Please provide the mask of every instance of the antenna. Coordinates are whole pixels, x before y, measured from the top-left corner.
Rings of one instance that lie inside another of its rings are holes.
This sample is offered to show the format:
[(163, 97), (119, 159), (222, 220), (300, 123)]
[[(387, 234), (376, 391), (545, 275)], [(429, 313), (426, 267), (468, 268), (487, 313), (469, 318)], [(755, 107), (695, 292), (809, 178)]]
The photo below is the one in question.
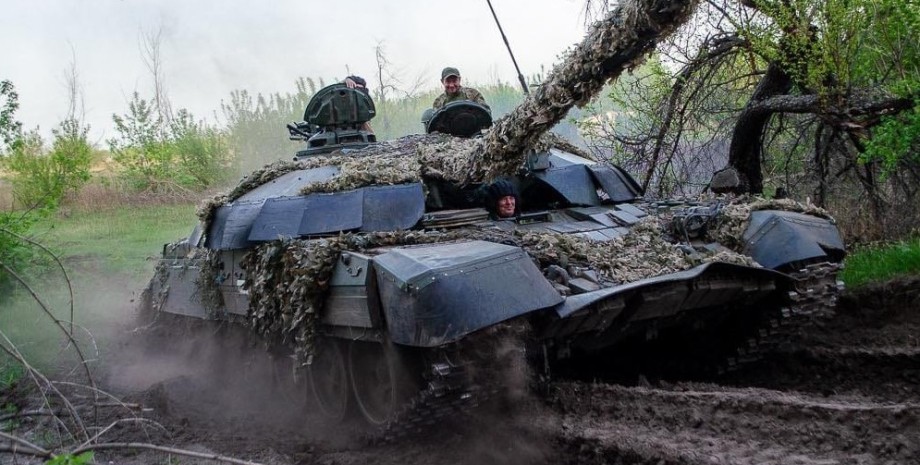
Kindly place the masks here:
[(519, 68), (510, 46), (510, 45), (498, 19), (490, 0), (486, 0), (500, 32), (503, 40), (507, 48), (510, 55), (515, 68), (518, 74), (518, 78), (523, 90), (524, 94), (530, 94), (525, 80)]

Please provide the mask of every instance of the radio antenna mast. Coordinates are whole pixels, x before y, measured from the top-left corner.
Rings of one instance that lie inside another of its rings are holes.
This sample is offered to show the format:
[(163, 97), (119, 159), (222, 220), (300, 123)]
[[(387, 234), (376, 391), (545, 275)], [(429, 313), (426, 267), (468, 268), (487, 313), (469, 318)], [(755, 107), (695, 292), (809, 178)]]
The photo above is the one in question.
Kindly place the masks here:
[(498, 19), (490, 0), (486, 0), (500, 32), (503, 40), (508, 50), (508, 51), (518, 75), (518, 78), (523, 90), (524, 94), (529, 94), (528, 87), (524, 78), (519, 68), (510, 46), (510, 45)]

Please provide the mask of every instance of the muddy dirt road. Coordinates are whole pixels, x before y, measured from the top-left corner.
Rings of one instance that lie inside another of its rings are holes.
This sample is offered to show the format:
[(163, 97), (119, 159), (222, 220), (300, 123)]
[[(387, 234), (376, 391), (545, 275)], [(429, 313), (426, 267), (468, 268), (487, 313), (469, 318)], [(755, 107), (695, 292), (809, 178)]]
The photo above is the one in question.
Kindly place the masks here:
[[(890, 283), (842, 299), (834, 316), (797, 330), (757, 361), (724, 375), (695, 375), (679, 380), (648, 380), (640, 376), (632, 383), (558, 380), (543, 386), (541, 393), (490, 405), (432, 428), (409, 440), (387, 445), (369, 445), (353, 427), (329, 425), (302, 415), (297, 392), (266, 391), (264, 380), (273, 377), (267, 360), (250, 362), (247, 368), (213, 362), (235, 356), (231, 345), (185, 347), (203, 363), (195, 365), (168, 359), (136, 361), (128, 345), (105, 375), (106, 388), (145, 408), (137, 414), (164, 427), (127, 422), (106, 433), (113, 442), (148, 442), (267, 464), (423, 464), (436, 463), (613, 464), (920, 464), (920, 278)], [(129, 454), (121, 450), (96, 454), (101, 463), (219, 463), (150, 451)], [(30, 463), (26, 458), (0, 454), (1, 463)]]

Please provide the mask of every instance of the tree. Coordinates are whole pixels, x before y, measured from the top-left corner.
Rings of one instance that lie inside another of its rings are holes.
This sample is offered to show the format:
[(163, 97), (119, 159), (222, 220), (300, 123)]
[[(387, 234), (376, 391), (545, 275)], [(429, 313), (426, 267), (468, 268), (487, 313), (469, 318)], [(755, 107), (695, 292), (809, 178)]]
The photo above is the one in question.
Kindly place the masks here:
[(8, 80), (2, 80), (0, 83), (0, 139), (7, 148), (16, 140), (21, 130), (21, 123), (15, 119), (15, 113), (19, 106), (18, 99), (18, 95), (12, 82)]
[(123, 167), (125, 177), (137, 190), (164, 193), (174, 193), (205, 189), (225, 180), (232, 169), (232, 155), (226, 143), (224, 134), (200, 121), (196, 121), (193, 115), (185, 109), (178, 110), (167, 123), (158, 112), (156, 102), (143, 99), (136, 91), (128, 105), (128, 113), (121, 115), (112, 115), (118, 136), (108, 141), (115, 160)]
[(845, 205), (854, 199), (869, 207), (877, 221), (892, 214), (892, 206), (904, 201), (916, 206), (916, 187), (920, 174), (916, 153), (920, 123), (918, 112), (920, 52), (915, 44), (920, 34), (920, 6), (915, 2), (855, 0), (708, 0), (682, 30), (657, 48), (663, 66), (653, 78), (639, 77), (628, 90), (621, 82), (612, 93), (625, 96), (621, 110), (629, 122), (647, 121), (643, 126), (620, 122), (593, 129), (593, 136), (613, 141), (614, 155), (644, 174), (642, 182), (658, 195), (672, 194), (677, 185), (705, 185), (703, 170), (681, 170), (674, 167), (730, 168), (738, 182), (717, 186), (737, 192), (759, 194), (783, 187), (822, 206)]

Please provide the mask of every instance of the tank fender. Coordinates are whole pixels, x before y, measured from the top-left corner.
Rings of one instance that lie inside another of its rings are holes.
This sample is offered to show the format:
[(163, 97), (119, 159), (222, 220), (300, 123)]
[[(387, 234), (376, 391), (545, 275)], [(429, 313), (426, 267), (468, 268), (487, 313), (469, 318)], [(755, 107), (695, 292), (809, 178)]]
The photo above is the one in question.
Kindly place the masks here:
[(832, 261), (840, 261), (845, 253), (845, 247), (838, 229), (831, 220), (801, 213), (787, 211), (761, 210), (752, 213), (750, 224), (742, 236), (744, 243), (744, 253), (754, 258), (758, 263), (767, 268), (776, 269), (793, 262), (825, 257)]
[(645, 279), (581, 294), (566, 297), (564, 301), (554, 307), (555, 312), (559, 318), (566, 318), (578, 311), (601, 302), (620, 298), (629, 293), (665, 283), (672, 283), (685, 282), (689, 284), (704, 277), (717, 274), (741, 276), (756, 276), (768, 280), (775, 280), (779, 282), (789, 282), (788, 276), (772, 271), (732, 264), (715, 262), (699, 265), (690, 269), (661, 276)]
[(144, 291), (150, 295), (153, 310), (200, 319), (210, 319), (210, 315), (204, 303), (201, 299), (201, 294), (196, 281), (205, 260), (194, 258), (179, 258), (177, 259), (161, 259), (155, 274)]
[(391, 341), (400, 344), (419, 347), (432, 347), (455, 341), (470, 333), (527, 313), (554, 306), (563, 300), (561, 296), (543, 276), (526, 252), (518, 247), (482, 241), (465, 242), (408, 247), (393, 249), (374, 258), (374, 269), (376, 273), (381, 305)]
[[(706, 313), (706, 308), (715, 308), (733, 303), (753, 302), (781, 292), (791, 285), (792, 278), (785, 274), (767, 269), (725, 263), (713, 262), (682, 271), (570, 296), (553, 308), (552, 318), (546, 318), (538, 329), (539, 336), (545, 339), (556, 339), (581, 334), (592, 334), (589, 344), (600, 348), (616, 339), (617, 333), (630, 328), (659, 327), (693, 320), (695, 314)], [(736, 310), (744, 311), (743, 304)]]

